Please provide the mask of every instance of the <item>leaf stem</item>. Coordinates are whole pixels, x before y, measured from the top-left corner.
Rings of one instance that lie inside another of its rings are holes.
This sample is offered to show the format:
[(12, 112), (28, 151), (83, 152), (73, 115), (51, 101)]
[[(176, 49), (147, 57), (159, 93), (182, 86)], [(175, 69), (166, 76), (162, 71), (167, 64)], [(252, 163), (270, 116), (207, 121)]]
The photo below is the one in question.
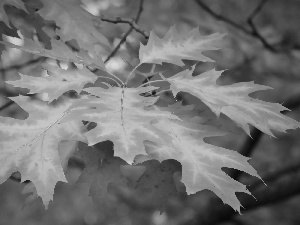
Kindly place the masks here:
[(156, 93), (155, 95), (158, 95), (165, 92), (172, 91), (169, 89), (165, 90), (163, 90)]
[(154, 73), (156, 66), (156, 64), (152, 64), (151, 70), (150, 73)]
[(118, 82), (114, 79), (109, 77), (102, 76), (98, 76), (98, 78), (103, 78), (111, 80), (115, 82), (118, 86), (118, 87), (122, 86), (118, 83), (120, 82)]
[(125, 82), (125, 84), (126, 86), (133, 73), (142, 63), (139, 64), (135, 67), (134, 68), (130, 73), (127, 78)]
[(140, 85), (138, 88), (143, 87), (141, 86), (152, 84), (150, 83), (163, 82), (169, 82), (165, 80), (155, 80), (153, 81), (149, 81), (145, 83)]
[[(119, 78), (115, 75), (106, 70), (105, 72), (106, 72), (120, 82), (119, 84), (118, 82), (119, 85), (117, 86), (121, 86), (122, 85), (123, 87), (124, 83), (120, 78)], [(116, 81), (114, 80), (116, 83), (117, 83)], [(97, 76), (100, 77), (102, 76)]]

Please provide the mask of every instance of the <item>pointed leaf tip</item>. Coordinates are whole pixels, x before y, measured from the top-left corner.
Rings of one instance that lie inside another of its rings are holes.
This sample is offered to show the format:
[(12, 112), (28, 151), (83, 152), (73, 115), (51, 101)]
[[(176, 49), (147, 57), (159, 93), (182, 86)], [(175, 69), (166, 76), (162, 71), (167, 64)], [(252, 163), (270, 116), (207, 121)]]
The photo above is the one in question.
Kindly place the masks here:
[(194, 70), (194, 66), (191, 70), (188, 69), (178, 73), (172, 77), (165, 79), (171, 84), (170, 88), (174, 96), (181, 91), (188, 93), (200, 99), (204, 103), (218, 116), (222, 113), (229, 117), (231, 119), (249, 135), (250, 135), (249, 123), (266, 134), (273, 136), (272, 130), (284, 132), (288, 129), (294, 129), (300, 127), (300, 123), (280, 113), (280, 112), (288, 109), (280, 104), (267, 102), (249, 97), (249, 94), (257, 91), (270, 89), (270, 87), (256, 84), (253, 82), (241, 82), (230, 85), (220, 86), (216, 84), (216, 80), (221, 76), (222, 71), (211, 70), (203, 73), (197, 76), (191, 76)]
[(183, 66), (184, 64), (182, 60), (194, 60), (206, 62), (212, 62), (213, 60), (203, 55), (202, 52), (212, 50), (216, 50), (220, 49), (217, 47), (224, 36), (224, 34), (215, 33), (215, 34), (204, 36), (200, 35), (199, 28), (195, 28), (188, 32), (182, 33), (178, 33), (178, 32), (175, 26), (172, 26), (162, 39), (160, 38), (151, 30), (148, 42), (146, 45), (140, 44), (139, 57), (141, 63), (151, 63), (162, 64), (163, 62), (167, 63), (171, 63), (179, 66)]

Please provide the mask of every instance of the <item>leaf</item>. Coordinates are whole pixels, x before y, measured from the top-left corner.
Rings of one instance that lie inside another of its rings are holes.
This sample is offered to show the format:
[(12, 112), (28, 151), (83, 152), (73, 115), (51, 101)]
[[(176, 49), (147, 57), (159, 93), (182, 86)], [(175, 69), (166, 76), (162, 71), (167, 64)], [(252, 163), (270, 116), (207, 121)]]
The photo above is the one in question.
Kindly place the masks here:
[(162, 64), (163, 62), (168, 63), (172, 63), (179, 66), (184, 66), (183, 59), (190, 60), (194, 60), (206, 62), (210, 62), (214, 61), (207, 57), (202, 54), (203, 51), (213, 50), (217, 50), (217, 45), (224, 36), (224, 34), (215, 33), (211, 35), (205, 36), (200, 35), (198, 27), (194, 29), (189, 32), (183, 33), (178, 33), (175, 26), (170, 28), (170, 29), (164, 37), (162, 38), (157, 37), (155, 33), (151, 31), (147, 45), (140, 44), (140, 48), (139, 53), (140, 64), (145, 63), (151, 63)]
[(6, 41), (0, 41), (0, 43), (9, 47), (14, 48), (20, 49), (27, 52), (38, 55), (47, 57), (58, 60), (77, 63), (81, 64), (85, 64), (87, 66), (91, 65), (103, 70), (106, 70), (101, 58), (93, 58), (88, 55), (85, 51), (81, 51), (77, 54), (69, 49), (67, 45), (61, 41), (59, 40), (51, 39), (51, 43), (52, 49), (50, 50), (44, 48), (41, 44), (34, 41), (25, 37), (24, 38), (24, 42), (23, 46), (16, 45)]
[[(156, 160), (149, 160), (138, 165), (146, 167), (145, 171), (142, 175), (136, 182), (132, 182), (134, 187), (134, 191), (139, 195), (139, 198), (145, 199), (146, 202), (153, 203), (156, 207), (161, 212), (165, 211), (169, 199), (173, 197), (173, 198), (178, 196), (178, 190), (177, 190), (173, 176), (175, 172), (179, 171), (181, 169), (179, 165), (175, 163), (170, 160), (164, 161), (161, 163)], [(147, 189), (150, 190), (150, 194), (148, 198), (146, 198), (147, 193)]]
[(7, 5), (15, 6), (15, 7), (23, 10), (27, 12), (26, 7), (25, 9), (24, 3), (20, 0), (1, 0), (0, 3), (0, 21), (2, 21), (9, 27), (10, 27), (9, 22), (9, 20), (4, 9), (4, 6)]
[(154, 120), (158, 120), (164, 118), (170, 118), (177, 119), (177, 117), (168, 112), (162, 111), (157, 108), (151, 109), (147, 109), (148, 106), (153, 105), (156, 101), (158, 97), (146, 97), (140, 96), (141, 93), (148, 92), (157, 88), (153, 87), (131, 88), (108, 87), (108, 89), (98, 88), (87, 88), (83, 90), (100, 98), (90, 98), (78, 101), (71, 107), (71, 113), (62, 121), (81, 120), (97, 123), (97, 127), (84, 134), (88, 140), (89, 145), (93, 145), (99, 142), (109, 140), (114, 143), (115, 156), (117, 156), (123, 159), (128, 163), (131, 164), (135, 156), (139, 154), (145, 154), (143, 140), (149, 140), (160, 143), (165, 141), (168, 139), (168, 135), (153, 127), (151, 124)]
[(171, 112), (177, 116), (181, 119), (190, 119), (198, 115), (198, 113), (194, 111), (194, 105), (182, 105), (182, 101), (178, 101), (173, 104), (169, 105), (166, 107), (160, 107), (160, 109), (165, 110)]
[(41, 197), (46, 208), (50, 200), (52, 200), (55, 186), (58, 181), (67, 182), (63, 172), (62, 163), (58, 151), (58, 145), (61, 140), (73, 140), (86, 142), (82, 134), (84, 128), (83, 124), (78, 122), (70, 122), (59, 125), (59, 122), (72, 102), (67, 101), (56, 106), (56, 107), (48, 105), (42, 102), (32, 101), (29, 97), (21, 96), (10, 98), (30, 114), (26, 120), (19, 120), (11, 118), (0, 117), (0, 145), (1, 157), (0, 162), (1, 166), (0, 173), (0, 183), (3, 183), (14, 171), (19, 171), (22, 176), (22, 182), (26, 180), (32, 181), (36, 188), (37, 194)]
[[(62, 141), (58, 143), (58, 150), (60, 159), (64, 172), (66, 172), (68, 164), (69, 159), (78, 149), (78, 145), (77, 147), (78, 142), (76, 141)], [(35, 187), (33, 183), (31, 182), (25, 184), (23, 189), (21, 193), (28, 196), (25, 198), (25, 203), (24, 207), (28, 205), (31, 205), (38, 197), (38, 195)]]
[(7, 36), (18, 38), (19, 38), (19, 36), (17, 32), (17, 29), (15, 28), (10, 28), (5, 25), (1, 20), (0, 22), (0, 40), (3, 40), (3, 34)]
[(99, 143), (95, 148), (90, 147), (83, 150), (79, 151), (76, 155), (81, 157), (85, 162), (86, 166), (78, 180), (77, 183), (84, 183), (88, 184), (89, 190), (89, 194), (93, 199), (94, 203), (104, 204), (105, 200), (107, 200), (108, 194), (108, 187), (110, 183), (113, 183), (120, 187), (124, 187), (127, 188), (127, 180), (121, 171), (120, 166), (128, 164), (125, 161), (117, 157), (113, 157), (113, 152), (111, 143), (107, 142)]
[(57, 66), (48, 64), (44, 64), (43, 68), (48, 71), (49, 76), (45, 77), (36, 77), (20, 74), (21, 79), (16, 81), (7, 81), (7, 83), (11, 84), (16, 87), (26, 88), (30, 89), (30, 94), (37, 93), (47, 93), (49, 98), (49, 102), (51, 102), (59, 97), (64, 93), (71, 90), (75, 90), (79, 94), (83, 88), (85, 84), (89, 83), (93, 83), (97, 80), (97, 76), (84, 67), (83, 69), (72, 69), (68, 68), (67, 70), (62, 69)]
[(253, 176), (259, 177), (256, 171), (248, 163), (249, 158), (245, 157), (234, 151), (212, 145), (205, 143), (203, 139), (207, 137), (220, 136), (225, 134), (218, 129), (211, 126), (202, 125), (193, 120), (189, 122), (170, 120), (161, 120), (154, 124), (155, 127), (166, 132), (173, 138), (172, 141), (173, 145), (160, 145), (147, 142), (146, 145), (146, 151), (151, 157), (161, 161), (168, 159), (174, 159), (178, 161), (182, 164), (182, 181), (185, 185), (188, 194), (193, 194), (199, 191), (207, 189), (213, 191), (217, 196), (221, 198), (223, 202), (229, 205), (236, 211), (240, 211), (240, 203), (235, 194), (237, 192), (242, 192), (250, 194), (244, 185), (233, 179), (220, 169), (224, 167), (237, 169), (245, 172)]
[(37, 12), (45, 19), (55, 21), (57, 26), (60, 27), (58, 34), (63, 41), (69, 41), (74, 39), (79, 43), (79, 47), (89, 51), (93, 51), (95, 49), (94, 45), (97, 44), (105, 48), (109, 48), (109, 44), (107, 40), (99, 31), (96, 27), (95, 24), (99, 27), (101, 22), (100, 17), (94, 16), (85, 10), (81, 7), (82, 3), (80, 0), (54, 0), (50, 1), (46, 0), (42, 0), (44, 7)]
[(274, 136), (271, 130), (275, 130), (284, 132), (288, 129), (294, 129), (300, 126), (300, 123), (280, 113), (281, 111), (289, 109), (277, 103), (271, 103), (249, 97), (248, 94), (258, 91), (270, 89), (270, 87), (256, 84), (252, 82), (242, 82), (224, 86), (220, 86), (216, 84), (216, 80), (220, 77), (222, 71), (211, 70), (194, 77), (192, 76), (195, 66), (190, 70), (185, 70), (171, 77), (165, 79), (171, 84), (170, 88), (174, 96), (181, 91), (189, 93), (200, 99), (218, 116), (222, 113), (226, 115), (241, 127), (250, 136), (249, 124), (251, 124), (263, 132), (271, 136)]

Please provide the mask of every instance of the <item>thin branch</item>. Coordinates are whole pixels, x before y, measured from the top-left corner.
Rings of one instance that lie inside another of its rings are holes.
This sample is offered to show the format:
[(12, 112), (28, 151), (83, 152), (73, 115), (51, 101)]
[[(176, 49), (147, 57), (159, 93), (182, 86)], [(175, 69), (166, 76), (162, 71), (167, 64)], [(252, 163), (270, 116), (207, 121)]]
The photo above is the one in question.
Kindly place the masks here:
[[(284, 167), (272, 172), (270, 172), (264, 176), (263, 176), (262, 180), (268, 185), (269, 185), (269, 183), (274, 181), (275, 180), (287, 175), (292, 175), (290, 174), (296, 173), (300, 171), (300, 165), (299, 160), (295, 160), (295, 162), (287, 165)], [(255, 181), (251, 184), (251, 189), (255, 189), (262, 185), (263, 183), (259, 180)]]
[[(252, 132), (251, 130), (251, 137), (247, 137), (246, 141), (243, 144), (238, 152), (242, 155), (248, 157), (249, 157), (255, 149), (261, 139), (261, 138), (263, 135), (263, 133), (259, 130), (256, 128), (254, 128)], [(242, 171), (238, 170), (234, 170), (229, 174), (233, 179), (238, 180), (243, 173)]]
[(242, 25), (238, 24), (231, 20), (226, 17), (223, 16), (216, 13), (212, 10), (204, 3), (200, 0), (195, 0), (198, 5), (205, 11), (218, 20), (220, 20), (232, 26), (246, 34), (251, 36), (259, 40), (264, 45), (266, 49), (270, 50), (272, 52), (278, 52), (278, 49), (277, 49), (266, 41), (266, 40), (258, 31), (253, 22), (254, 17), (257, 15), (267, 1), (266, 0), (262, 0), (260, 3), (250, 15), (250, 16), (247, 21), (249, 25), (251, 30), (245, 29)]
[[(286, 200), (294, 196), (300, 195), (300, 174), (295, 175), (284, 179), (276, 179), (276, 181), (267, 187), (262, 185), (262, 188), (253, 190), (252, 193), (256, 200), (251, 196), (247, 195), (243, 195), (239, 198), (242, 204), (245, 209), (241, 211), (243, 215), (244, 214), (254, 209), (272, 204)], [(203, 224), (207, 225), (211, 225), (219, 223), (228, 221), (232, 219), (238, 215), (230, 206), (224, 204), (220, 201), (213, 197), (210, 202), (212, 203), (203, 209), (205, 210), (197, 213), (195, 220), (197, 225)], [(193, 224), (192, 222), (187, 224)]]
[(242, 31), (247, 34), (251, 34), (251, 32), (246, 29), (242, 26), (227, 18), (223, 16), (216, 13), (212, 10), (204, 3), (200, 0), (195, 0), (198, 5), (205, 11), (213, 17), (226, 23), (229, 24), (234, 27)]
[(169, 82), (166, 80), (155, 80), (153, 81), (149, 81), (140, 85), (138, 88), (142, 87), (146, 85), (148, 85), (152, 83), (163, 82)]
[(278, 52), (278, 50), (273, 47), (275, 46), (273, 46), (266, 41), (266, 40), (260, 33), (257, 29), (252, 19), (250, 21), (250, 19), (247, 21), (252, 31), (252, 36), (255, 37), (260, 40), (265, 47), (269, 50), (273, 52)]
[(150, 38), (149, 37), (149, 34), (144, 30), (137, 25), (136, 20), (135, 20), (132, 18), (125, 18), (117, 17), (113, 19), (110, 19), (103, 17), (102, 16), (101, 20), (107, 22), (116, 24), (121, 23), (129, 24), (135, 31), (139, 33), (146, 39)]
[[(106, 63), (115, 55), (122, 45), (126, 40), (126, 39), (130, 33), (135, 29), (131, 26), (128, 30), (122, 37), (119, 43), (118, 44), (108, 56), (104, 61), (104, 63)], [(143, 6), (144, 0), (140, 0), (139, 9), (137, 14), (134, 20), (136, 24), (137, 23), (138, 23), (140, 16), (143, 10)]]
[[(256, 189), (252, 192), (253, 196), (255, 196), (256, 200), (248, 201), (247, 200), (250, 196), (246, 196), (244, 201), (248, 202), (244, 205), (247, 210), (248, 211), (252, 209), (255, 209), (259, 207), (264, 206), (278, 202), (282, 201), (287, 200), (287, 199), (300, 194), (300, 174), (296, 174), (296, 175), (286, 177), (285, 179), (276, 179), (273, 183), (268, 185), (269, 186), (262, 186), (262, 188)], [(243, 199), (241, 199), (241, 202), (243, 202)]]
[(252, 21), (262, 9), (267, 2), (269, 0), (261, 0), (260, 2), (250, 15), (248, 18), (248, 21)]
[[(263, 186), (261, 181), (256, 181), (249, 185), (250, 190), (257, 200), (255, 202), (251, 197), (243, 195), (240, 200), (245, 210), (241, 213), (245, 213), (253, 209), (277, 202), (283, 201), (296, 195), (300, 195), (300, 174), (294, 174), (300, 172), (300, 163), (298, 162), (292, 164), (261, 177), (266, 182), (268, 186)], [(232, 219), (236, 214), (236, 212), (232, 210), (232, 208), (223, 204), (218, 200), (212, 199), (211, 204), (205, 208), (205, 212), (201, 211), (197, 212), (196, 218), (197, 224), (207, 224), (205, 225), (215, 224), (219, 222), (224, 222)], [(258, 142), (254, 139), (252, 143), (250, 139), (245, 142), (241, 149), (244, 155), (249, 156)], [(298, 108), (300, 105), (300, 99), (299, 94), (288, 99), (285, 103), (285, 107), (292, 109)], [(252, 133), (252, 137), (260, 138), (263, 134), (255, 128), (255, 129)], [(236, 175), (232, 174), (237, 178), (239, 178), (240, 174)], [(248, 143), (251, 147), (246, 147)], [(281, 178), (285, 177), (285, 179)]]

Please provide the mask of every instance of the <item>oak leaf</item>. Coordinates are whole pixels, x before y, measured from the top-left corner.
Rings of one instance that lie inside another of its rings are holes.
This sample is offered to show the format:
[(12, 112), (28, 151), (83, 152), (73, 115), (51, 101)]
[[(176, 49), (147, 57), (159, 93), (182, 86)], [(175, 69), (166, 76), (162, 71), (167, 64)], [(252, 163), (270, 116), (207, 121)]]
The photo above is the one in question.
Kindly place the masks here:
[(51, 45), (52, 49), (48, 49), (44, 48), (41, 44), (25, 37), (24, 38), (24, 43), (22, 46), (13, 44), (9, 42), (5, 41), (0, 41), (0, 43), (7, 46), (12, 48), (16, 48), (30, 53), (33, 54), (48, 57), (54, 59), (68, 62), (72, 62), (86, 65), (87, 66), (91, 65), (103, 70), (106, 70), (101, 58), (97, 57), (93, 58), (89, 56), (87, 52), (82, 50), (78, 53), (76, 53), (69, 49), (69, 47), (63, 42), (61, 40), (51, 39)]
[(95, 204), (104, 206), (108, 199), (109, 185), (112, 183), (120, 187), (127, 188), (127, 180), (121, 171), (120, 166), (128, 164), (125, 161), (117, 157), (113, 157), (113, 151), (111, 142), (103, 142), (91, 147), (83, 148), (75, 155), (82, 158), (86, 166), (79, 178), (77, 184), (81, 183), (86, 184), (89, 190), (89, 194), (92, 198)]
[(216, 80), (221, 76), (222, 71), (211, 70), (196, 76), (192, 76), (195, 66), (190, 70), (185, 70), (169, 78), (164, 78), (171, 84), (170, 88), (175, 97), (179, 91), (189, 93), (200, 99), (204, 103), (218, 116), (222, 113), (229, 117), (249, 135), (250, 135), (249, 123), (251, 124), (263, 132), (271, 136), (274, 136), (271, 130), (274, 130), (284, 132), (288, 129), (294, 129), (300, 126), (300, 123), (280, 113), (282, 110), (289, 110), (280, 104), (267, 102), (249, 97), (249, 94), (257, 91), (270, 89), (271, 88), (263, 85), (254, 84), (253, 82), (241, 82), (230, 85), (220, 86), (216, 84)]
[(10, 5), (23, 10), (27, 12), (27, 11), (24, 4), (21, 0), (1, 0), (0, 3), (0, 21), (2, 21), (9, 27), (10, 27), (9, 22), (9, 20), (4, 9), (5, 4), (6, 5)]
[(225, 35), (217, 33), (211, 35), (205, 36), (200, 35), (198, 27), (188, 32), (184, 33), (178, 33), (175, 26), (170, 28), (170, 29), (163, 38), (159, 38), (155, 33), (151, 31), (147, 45), (140, 44), (140, 48), (139, 53), (140, 64), (145, 63), (151, 63), (162, 64), (163, 62), (168, 63), (172, 63), (179, 66), (183, 66), (185, 64), (181, 61), (184, 59), (189, 60), (194, 60), (206, 62), (214, 61), (202, 54), (203, 51), (214, 50), (218, 49), (217, 45), (223, 37)]
[(193, 194), (199, 191), (206, 189), (213, 191), (217, 196), (221, 198), (223, 202), (229, 205), (235, 210), (240, 211), (240, 203), (235, 194), (237, 192), (242, 192), (250, 194), (244, 185), (233, 179), (220, 169), (224, 167), (237, 169), (253, 176), (259, 177), (255, 169), (248, 164), (249, 158), (245, 157), (234, 151), (219, 147), (206, 143), (203, 139), (207, 137), (221, 136), (225, 134), (217, 128), (210, 126), (199, 124), (196, 117), (188, 122), (186, 122), (175, 120), (161, 120), (154, 124), (155, 127), (168, 133), (172, 138), (173, 145), (161, 145), (150, 142), (146, 142), (146, 151), (151, 157), (160, 161), (170, 159), (174, 159), (180, 162), (182, 166), (182, 181), (185, 185), (188, 194)]
[(37, 12), (45, 19), (55, 21), (57, 26), (60, 27), (58, 34), (63, 41), (69, 41), (74, 39), (78, 42), (79, 47), (92, 52), (95, 48), (94, 44), (97, 44), (104, 48), (109, 48), (110, 45), (107, 39), (100, 33), (99, 29), (101, 20), (100, 18), (93, 15), (81, 7), (82, 3), (80, 0), (54, 0), (50, 1), (46, 0), (42, 0), (44, 7)]
[[(159, 211), (161, 212), (165, 211), (167, 206), (168, 200), (178, 196), (178, 191), (175, 182), (174, 178), (174, 173), (175, 173), (181, 170), (181, 165), (177, 162), (172, 161), (174, 160), (166, 160), (160, 163), (156, 160), (149, 160), (137, 165), (145, 168), (145, 172), (141, 175), (137, 181), (133, 182), (129, 182), (129, 186), (133, 186), (133, 191), (138, 194), (139, 198), (144, 199), (146, 202), (154, 204)], [(133, 166), (134, 169), (138, 166)]]
[(49, 102), (51, 102), (59, 97), (64, 93), (70, 90), (75, 90), (79, 94), (83, 88), (85, 84), (89, 83), (93, 83), (97, 80), (97, 76), (84, 67), (81, 69), (72, 69), (68, 68), (67, 70), (62, 69), (57, 66), (48, 64), (44, 64), (43, 68), (48, 71), (48, 77), (36, 77), (20, 74), (21, 79), (14, 81), (7, 81), (7, 83), (11, 84), (16, 87), (26, 88), (30, 89), (30, 94), (37, 93), (47, 93), (49, 98)]
[(54, 106), (36, 100), (32, 101), (29, 97), (21, 96), (10, 98), (27, 112), (30, 116), (25, 120), (21, 120), (10, 118), (0, 117), (0, 147), (1, 157), (0, 162), (1, 166), (0, 173), (0, 183), (3, 183), (13, 172), (17, 171), (21, 172), (22, 182), (29, 179), (35, 186), (38, 194), (42, 199), (45, 206), (47, 207), (50, 200), (52, 200), (55, 186), (58, 181), (67, 182), (63, 171), (62, 162), (59, 155), (58, 149), (58, 145), (62, 140), (77, 141), (81, 141), (85, 142), (86, 140), (82, 134), (84, 131), (84, 124), (74, 121), (62, 124), (58, 123), (66, 113), (71, 104), (71, 100)]
[(97, 123), (98, 126), (84, 134), (88, 140), (89, 145), (91, 145), (108, 140), (112, 141), (114, 145), (115, 156), (119, 157), (131, 164), (136, 155), (141, 154), (145, 154), (143, 141), (148, 140), (160, 143), (168, 140), (168, 135), (153, 127), (151, 123), (155, 120), (158, 120), (164, 118), (177, 119), (177, 117), (169, 112), (163, 111), (156, 107), (149, 109), (148, 106), (152, 106), (157, 101), (157, 97), (146, 97), (140, 96), (140, 94), (154, 90), (156, 87), (127, 88), (109, 87), (108, 89), (98, 88), (86, 88), (85, 91), (95, 96), (87, 99), (77, 101), (71, 108), (70, 114), (65, 117), (63, 121), (82, 120)]

